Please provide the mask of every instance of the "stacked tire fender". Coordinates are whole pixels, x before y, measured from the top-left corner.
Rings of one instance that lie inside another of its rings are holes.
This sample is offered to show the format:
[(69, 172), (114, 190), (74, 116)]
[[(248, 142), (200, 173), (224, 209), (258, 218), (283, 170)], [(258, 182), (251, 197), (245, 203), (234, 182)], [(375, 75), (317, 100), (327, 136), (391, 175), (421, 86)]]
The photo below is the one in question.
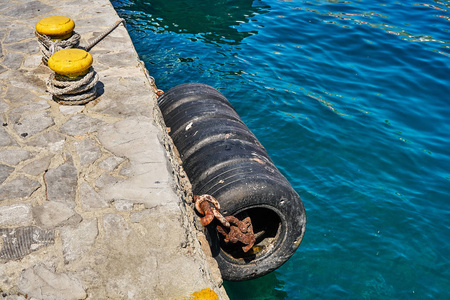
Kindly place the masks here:
[(228, 100), (217, 90), (207, 85), (196, 83), (187, 83), (172, 88), (157, 100), (171, 136), (183, 162), (183, 166), (191, 182), (194, 195), (209, 194), (216, 198), (221, 206), (221, 211), (224, 216), (232, 215), (242, 220), (246, 215), (251, 218), (256, 239), (255, 246), (245, 254), (239, 244), (226, 244), (219, 235), (214, 226), (207, 226), (207, 234), (213, 255), (218, 263), (223, 279), (235, 281), (251, 279), (267, 274), (280, 266), (292, 256), (298, 247), (304, 235), (306, 223), (306, 216), (303, 204), (299, 196), (273, 163), (262, 145), (242, 121)]

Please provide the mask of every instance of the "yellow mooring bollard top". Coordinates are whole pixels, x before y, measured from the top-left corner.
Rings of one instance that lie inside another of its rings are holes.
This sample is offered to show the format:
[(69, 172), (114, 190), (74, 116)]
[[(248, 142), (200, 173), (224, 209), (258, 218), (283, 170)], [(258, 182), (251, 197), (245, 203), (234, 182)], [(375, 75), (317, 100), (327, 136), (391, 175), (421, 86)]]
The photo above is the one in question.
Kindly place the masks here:
[(52, 16), (41, 19), (36, 25), (36, 31), (41, 34), (49, 36), (53, 40), (63, 40), (69, 38), (72, 34), (75, 27), (75, 24), (73, 20), (67, 17), (63, 16)]
[(80, 49), (72, 49), (63, 49), (55, 53), (50, 57), (48, 61), (48, 65), (52, 70), (58, 74), (73, 78), (87, 74), (93, 62), (92, 55), (84, 50)]

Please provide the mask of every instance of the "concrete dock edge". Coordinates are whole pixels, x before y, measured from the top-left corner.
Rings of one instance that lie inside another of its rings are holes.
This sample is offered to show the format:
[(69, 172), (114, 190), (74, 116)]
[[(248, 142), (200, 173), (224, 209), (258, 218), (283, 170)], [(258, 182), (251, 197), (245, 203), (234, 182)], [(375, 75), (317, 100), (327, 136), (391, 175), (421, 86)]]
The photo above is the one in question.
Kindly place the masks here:
[(125, 27), (121, 25), (89, 51), (94, 59), (93, 67), (99, 75), (99, 97), (85, 106), (64, 106), (56, 103), (46, 91), (46, 82), (52, 71), (42, 63), (34, 28), (39, 20), (48, 16), (63, 15), (75, 20), (75, 31), (81, 35), (81, 46), (86, 45), (119, 19), (109, 0), (5, 0), (0, 3), (0, 299), (200, 299), (201, 295), (217, 296), (217, 299), (228, 299), (216, 262), (211, 256), (207, 242), (193, 209), (191, 188), (156, 102), (156, 96)]

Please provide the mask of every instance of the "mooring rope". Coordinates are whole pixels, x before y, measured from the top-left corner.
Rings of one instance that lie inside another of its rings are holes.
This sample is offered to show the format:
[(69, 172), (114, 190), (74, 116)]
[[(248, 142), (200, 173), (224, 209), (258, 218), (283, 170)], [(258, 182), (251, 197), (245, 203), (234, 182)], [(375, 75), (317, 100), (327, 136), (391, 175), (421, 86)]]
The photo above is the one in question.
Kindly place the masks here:
[[(52, 73), (47, 81), (47, 91), (53, 95), (55, 101), (64, 105), (81, 105), (89, 102), (96, 98), (97, 84), (99, 77), (97, 73), (90, 67), (89, 72), (83, 77), (78, 80), (65, 80), (59, 76)], [(85, 51), (89, 51), (99, 42), (109, 34), (122, 23), (125, 25), (125, 19), (121, 19), (117, 21), (85, 47), (79, 47), (79, 46), (80, 36), (76, 31), (69, 39), (60, 41), (52, 41), (48, 36), (40, 34), (36, 32), (43, 56), (43, 62), (48, 66), (48, 60), (52, 54), (62, 49), (73, 48), (78, 47), (84, 49)]]
[[(73, 48), (78, 47), (81, 37), (79, 33), (73, 32), (72, 36), (65, 40), (52, 41), (50, 37), (46, 35), (43, 35), (35, 31), (35, 34), (38, 38), (43, 56), (43, 62), (47, 65), (49, 57), (56, 52), (62, 49)], [(125, 25), (125, 19), (120, 19), (113, 24), (113, 25), (103, 32), (95, 39), (85, 47), (79, 47), (87, 51), (89, 51), (99, 42), (109, 34), (122, 23)]]
[(125, 19), (122, 18), (117, 21), (109, 28), (102, 33), (95, 39), (85, 47), (85, 50), (88, 51), (93, 47), (100, 41), (109, 34), (117, 27), (122, 23), (123, 23), (125, 27), (126, 23), (125, 22)]
[(43, 55), (42, 60), (46, 66), (48, 63), (48, 58), (56, 52), (63, 49), (73, 48), (79, 45), (79, 40), (80, 42), (81, 37), (78, 33), (74, 32), (70, 38), (63, 40), (52, 41), (49, 36), (40, 34), (35, 30), (35, 34), (38, 38), (40, 48)]
[(99, 77), (92, 67), (90, 67), (89, 72), (84, 76), (77, 80), (69, 81), (57, 80), (59, 75), (51, 74), (47, 82), (47, 89), (53, 96), (55, 101), (61, 104), (66, 105), (80, 105), (85, 104), (92, 100), (96, 98), (97, 87), (96, 87)]

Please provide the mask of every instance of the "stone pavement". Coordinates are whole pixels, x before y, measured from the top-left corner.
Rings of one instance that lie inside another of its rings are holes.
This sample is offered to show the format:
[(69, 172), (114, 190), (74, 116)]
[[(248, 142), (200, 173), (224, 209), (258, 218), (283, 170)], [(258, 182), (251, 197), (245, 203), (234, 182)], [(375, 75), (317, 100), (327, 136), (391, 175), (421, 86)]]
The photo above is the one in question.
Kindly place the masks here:
[(227, 299), (215, 261), (207, 253), (209, 248), (191, 207), (190, 186), (175, 154), (158, 109), (155, 96), (124, 26), (120, 26), (90, 51), (94, 58), (93, 68), (100, 74), (100, 97), (86, 106), (62, 106), (56, 103), (45, 90), (45, 82), (52, 71), (42, 64), (33, 26), (45, 16), (62, 15), (72, 18), (76, 25), (75, 31), (82, 35), (81, 45), (86, 45), (119, 18), (108, 0), (1, 0), (0, 7), (0, 299), (193, 299), (203, 293), (216, 293), (220, 299)]

